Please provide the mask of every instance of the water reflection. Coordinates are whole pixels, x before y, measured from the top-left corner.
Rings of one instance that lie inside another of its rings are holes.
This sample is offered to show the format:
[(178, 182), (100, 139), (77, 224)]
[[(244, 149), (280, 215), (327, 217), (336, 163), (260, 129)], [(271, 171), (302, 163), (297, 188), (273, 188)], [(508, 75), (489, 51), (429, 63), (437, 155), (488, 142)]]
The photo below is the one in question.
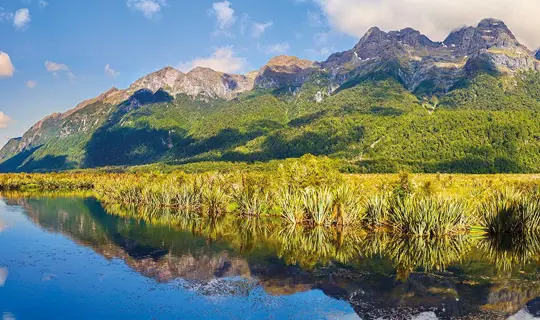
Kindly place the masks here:
[(68, 197), (55, 199), (46, 197), (41, 199), (13, 198), (6, 203), (24, 207), (27, 215), (35, 224), (48, 231), (62, 234), (110, 259), (121, 259), (131, 268), (141, 274), (162, 283), (177, 281), (180, 286), (208, 296), (224, 295), (245, 296), (256, 286), (260, 286), (270, 295), (283, 296), (319, 289), (328, 296), (347, 301), (362, 319), (392, 318), (407, 319), (423, 314), (433, 314), (440, 318), (474, 317), (494, 319), (508, 317), (519, 312), (536, 315), (540, 292), (538, 263), (540, 238), (532, 236), (511, 239), (475, 238), (466, 236), (432, 239), (415, 237), (398, 238), (382, 233), (372, 233), (352, 228), (331, 229), (290, 226), (257, 219), (240, 220), (229, 217), (218, 219), (179, 216), (173, 212), (139, 211), (111, 206), (106, 208), (91, 198)]

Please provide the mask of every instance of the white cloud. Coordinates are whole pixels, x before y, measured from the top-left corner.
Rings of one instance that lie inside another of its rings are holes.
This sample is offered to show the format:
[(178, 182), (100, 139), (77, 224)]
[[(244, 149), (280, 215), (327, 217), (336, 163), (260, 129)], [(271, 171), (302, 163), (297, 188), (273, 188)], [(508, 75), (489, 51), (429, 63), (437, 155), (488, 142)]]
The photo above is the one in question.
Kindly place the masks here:
[(269, 28), (273, 25), (273, 22), (271, 21), (264, 23), (254, 23), (252, 29), (252, 35), (254, 38), (258, 38)]
[(259, 46), (259, 50), (269, 55), (274, 54), (281, 54), (285, 53), (290, 49), (290, 45), (286, 42), (282, 43), (279, 43), (273, 44), (266, 46)]
[(415, 28), (436, 41), (441, 41), (454, 29), (463, 25), (476, 25), (481, 19), (489, 17), (503, 20), (515, 34), (518, 39), (531, 48), (539, 47), (540, 41), (540, 20), (538, 16), (540, 9), (540, 0), (444, 0), (379, 0), (375, 1), (359, 0), (312, 0), (318, 3), (333, 27), (340, 31), (359, 38), (372, 26), (378, 26), (385, 30), (394, 30), (409, 27)]
[(106, 75), (113, 78), (117, 77), (119, 74), (119, 72), (118, 72), (109, 65), (111, 64), (106, 64), (104, 70), (105, 75)]
[(219, 27), (221, 30), (229, 28), (233, 26), (236, 20), (235, 14), (235, 10), (231, 8), (231, 3), (228, 1), (219, 2), (213, 3), (212, 7), (209, 11), (211, 15), (215, 15), (217, 19)]
[(38, 83), (37, 82), (33, 80), (30, 80), (26, 82), (27, 87), (31, 89), (35, 88), (36, 87)]
[(52, 73), (54, 76), (58, 76), (59, 71), (60, 72), (65, 71), (67, 75), (71, 78), (74, 78), (74, 76), (70, 71), (69, 67), (67, 65), (50, 61), (45, 61), (45, 66), (48, 72)]
[(0, 7), (0, 22), (7, 21), (11, 21), (13, 18), (14, 14), (11, 12), (6, 12), (4, 8)]
[(47, 2), (43, 0), (39, 0), (38, 2), (38, 6), (42, 8), (44, 8), (48, 6), (48, 3)]
[(4, 129), (8, 127), (8, 126), (13, 120), (3, 112), (0, 111), (0, 129)]
[(10, 77), (14, 75), (15, 69), (8, 54), (0, 51), (0, 78), (5, 77)]
[(228, 73), (236, 73), (243, 70), (246, 66), (247, 63), (245, 59), (237, 56), (233, 50), (233, 46), (230, 46), (217, 48), (210, 57), (200, 57), (196, 58), (191, 61), (181, 63), (178, 68), (183, 71), (186, 72), (198, 66), (210, 68), (214, 70), (223, 72)]
[(31, 20), (30, 12), (28, 8), (24, 8), (16, 11), (14, 15), (13, 22), (14, 26), (18, 29), (24, 29), (27, 27)]
[(145, 17), (149, 19), (158, 18), (161, 11), (163, 7), (167, 5), (167, 0), (126, 0), (126, 4), (128, 8), (136, 10), (142, 13)]

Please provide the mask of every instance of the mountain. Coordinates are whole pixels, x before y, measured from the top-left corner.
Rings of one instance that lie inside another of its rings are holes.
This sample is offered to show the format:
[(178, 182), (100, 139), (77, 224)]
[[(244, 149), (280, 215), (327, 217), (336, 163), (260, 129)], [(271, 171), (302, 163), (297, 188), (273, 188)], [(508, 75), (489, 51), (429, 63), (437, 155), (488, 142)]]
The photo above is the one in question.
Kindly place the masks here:
[(443, 42), (435, 42), (413, 28), (387, 32), (376, 27), (370, 28), (353, 48), (329, 56), (325, 61), (315, 62), (288, 56), (274, 57), (260, 69), (244, 75), (222, 73), (208, 68), (197, 67), (186, 73), (168, 67), (143, 77), (124, 90), (114, 88), (62, 114), (52, 114), (31, 127), (22, 137), (10, 140), (0, 151), (0, 171), (43, 171), (162, 162), (181, 164), (211, 161), (263, 161), (301, 156), (306, 153), (331, 156), (342, 160), (344, 170), (368, 172), (391, 172), (401, 170), (429, 172), (540, 172), (540, 51), (533, 52), (519, 42), (503, 21), (485, 18), (475, 27), (463, 27), (451, 32)]

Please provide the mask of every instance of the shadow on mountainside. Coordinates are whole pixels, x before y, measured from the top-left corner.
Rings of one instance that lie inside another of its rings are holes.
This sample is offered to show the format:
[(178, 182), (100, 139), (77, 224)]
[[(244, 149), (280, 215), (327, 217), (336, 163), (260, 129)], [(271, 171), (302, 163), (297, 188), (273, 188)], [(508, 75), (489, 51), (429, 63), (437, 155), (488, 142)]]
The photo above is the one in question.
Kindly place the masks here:
[(39, 146), (23, 151), (0, 164), (0, 173), (17, 172), (47, 172), (52, 171), (67, 170), (75, 168), (75, 164), (67, 161), (67, 156), (63, 155), (59, 156), (47, 155), (37, 159), (32, 157), (35, 152), (39, 150), (42, 146)]
[(150, 163), (156, 160), (170, 149), (171, 139), (169, 131), (149, 128), (126, 127), (121, 123), (123, 116), (133, 110), (145, 105), (157, 103), (166, 103), (172, 101), (174, 98), (165, 91), (161, 89), (155, 92), (155, 93), (147, 89), (142, 89), (137, 91), (125, 101), (119, 104), (117, 109), (101, 127), (95, 131), (85, 147), (85, 158), (83, 164), (84, 167), (96, 167), (112, 165), (134, 165)]

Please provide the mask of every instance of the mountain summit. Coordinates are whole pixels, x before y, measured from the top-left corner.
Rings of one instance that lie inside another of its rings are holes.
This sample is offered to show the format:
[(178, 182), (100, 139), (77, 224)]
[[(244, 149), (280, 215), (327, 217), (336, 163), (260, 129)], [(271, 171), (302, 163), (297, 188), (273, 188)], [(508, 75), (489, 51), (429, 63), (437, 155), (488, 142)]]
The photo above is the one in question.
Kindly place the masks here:
[[(244, 75), (225, 73), (199, 66), (186, 73), (167, 67), (142, 77), (124, 90), (114, 88), (94, 98), (83, 102), (63, 114), (55, 113), (38, 122), (20, 138), (12, 139), (0, 151), (0, 171), (30, 171), (147, 163), (166, 160), (184, 162), (223, 159), (241, 159), (256, 160), (298, 156), (305, 153), (342, 155), (349, 154), (356, 159), (364, 159), (366, 154), (377, 151), (376, 156), (380, 156), (383, 148), (399, 142), (396, 131), (400, 124), (388, 119), (383, 121), (377, 117), (391, 115), (397, 119), (413, 111), (434, 113), (437, 108), (526, 111), (540, 111), (540, 51), (533, 52), (519, 42), (503, 21), (484, 18), (476, 27), (468, 26), (456, 29), (442, 42), (433, 41), (419, 31), (411, 28), (386, 32), (377, 27), (370, 28), (352, 49), (330, 55), (324, 62), (314, 62), (291, 56), (278, 56), (271, 59), (261, 68)], [(438, 141), (427, 150), (439, 150), (433, 157), (450, 157), (438, 160), (454, 161), (456, 155), (480, 152), (477, 145), (449, 152), (450, 146), (440, 146), (444, 137), (437, 133)], [(478, 136), (492, 130), (493, 126), (467, 139), (489, 145), (492, 141)], [(513, 153), (534, 147), (539, 134), (531, 137)], [(409, 160), (403, 153), (406, 145), (389, 152), (389, 156)], [(506, 123), (506, 128), (522, 137), (527, 136), (518, 128)], [(430, 125), (439, 133), (444, 124), (438, 123)], [(376, 125), (393, 123), (393, 127), (370, 127)], [(516, 118), (528, 119), (535, 116), (520, 114)], [(416, 128), (420, 131), (430, 127), (426, 124)], [(481, 118), (494, 116), (477, 114)], [(383, 139), (395, 139), (384, 144)]]

